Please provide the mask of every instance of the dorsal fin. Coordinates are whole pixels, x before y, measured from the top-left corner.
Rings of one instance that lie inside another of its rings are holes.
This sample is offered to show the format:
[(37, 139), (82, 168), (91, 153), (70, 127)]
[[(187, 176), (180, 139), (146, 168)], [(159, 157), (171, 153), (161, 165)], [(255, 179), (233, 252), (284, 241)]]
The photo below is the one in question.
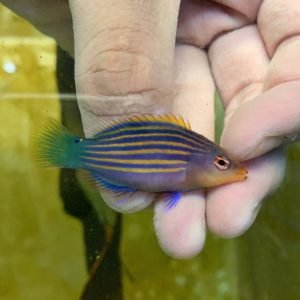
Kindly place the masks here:
[(144, 121), (145, 122), (161, 122), (174, 124), (181, 127), (186, 129), (191, 130), (191, 126), (190, 126), (189, 122), (184, 120), (183, 117), (179, 116), (176, 116), (173, 114), (156, 115), (148, 114), (146, 115), (136, 115), (131, 117), (130, 116), (128, 120), (134, 122)]
[(180, 116), (176, 116), (172, 114), (156, 115), (148, 114), (144, 115), (140, 114), (142, 115), (135, 115), (122, 119), (107, 121), (96, 127), (98, 127), (98, 133), (96, 133), (92, 138), (96, 138), (108, 130), (112, 130), (113, 128), (118, 129), (122, 127), (124, 125), (129, 122), (135, 123), (136, 122), (160, 122), (172, 124), (179, 126), (182, 128), (186, 129), (191, 130), (191, 127), (188, 121), (186, 121)]

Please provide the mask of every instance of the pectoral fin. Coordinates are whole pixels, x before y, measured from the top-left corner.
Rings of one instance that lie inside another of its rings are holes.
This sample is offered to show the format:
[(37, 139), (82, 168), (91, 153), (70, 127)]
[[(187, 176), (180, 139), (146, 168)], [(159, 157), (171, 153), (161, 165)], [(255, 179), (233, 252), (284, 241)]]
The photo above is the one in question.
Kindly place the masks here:
[(181, 192), (171, 192), (165, 195), (167, 196), (163, 198), (166, 204), (166, 211), (167, 211), (173, 208), (177, 205), (181, 198)]

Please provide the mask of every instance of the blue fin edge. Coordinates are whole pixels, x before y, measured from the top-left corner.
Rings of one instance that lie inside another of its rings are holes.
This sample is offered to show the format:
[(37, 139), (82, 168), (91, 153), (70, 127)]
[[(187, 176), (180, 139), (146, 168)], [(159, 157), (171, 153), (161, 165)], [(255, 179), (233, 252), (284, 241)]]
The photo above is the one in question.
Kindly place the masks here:
[(166, 211), (167, 211), (173, 208), (177, 205), (180, 200), (181, 196), (182, 193), (180, 192), (169, 192), (166, 197), (165, 199), (166, 203)]
[(94, 180), (100, 189), (104, 189), (112, 192), (119, 193), (135, 192), (136, 190), (133, 189), (127, 186), (124, 186), (112, 183), (102, 178), (99, 174), (91, 172), (90, 171), (90, 176), (92, 180)]

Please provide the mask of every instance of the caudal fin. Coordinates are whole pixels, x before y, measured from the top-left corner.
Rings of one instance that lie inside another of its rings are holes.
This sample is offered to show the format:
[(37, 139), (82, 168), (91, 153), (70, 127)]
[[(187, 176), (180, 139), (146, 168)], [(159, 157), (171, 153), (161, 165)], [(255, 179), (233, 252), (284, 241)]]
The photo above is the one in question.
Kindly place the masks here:
[(48, 125), (44, 129), (41, 134), (37, 137), (36, 144), (36, 158), (42, 165), (47, 167), (52, 166), (70, 168), (77, 168), (78, 156), (76, 152), (76, 141), (81, 139), (74, 135), (66, 128), (55, 120), (50, 120)]

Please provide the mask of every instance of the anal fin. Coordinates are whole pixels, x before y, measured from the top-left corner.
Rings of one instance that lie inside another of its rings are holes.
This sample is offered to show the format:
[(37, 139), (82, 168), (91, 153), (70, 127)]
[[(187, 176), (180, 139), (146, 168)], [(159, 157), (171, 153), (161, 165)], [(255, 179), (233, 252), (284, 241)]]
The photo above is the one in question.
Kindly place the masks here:
[(127, 186), (120, 185), (112, 183), (104, 179), (97, 173), (93, 172), (94, 173), (90, 173), (90, 178), (94, 181), (101, 192), (102, 197), (105, 203), (114, 210), (123, 213), (131, 213), (142, 210), (147, 207), (153, 202), (154, 198), (153, 194), (139, 191), (133, 189)]
[(95, 182), (99, 189), (108, 191), (120, 194), (121, 193), (131, 193), (136, 191), (136, 190), (126, 186), (116, 184), (106, 180), (96, 173), (92, 172), (94, 173), (90, 173), (90, 177), (91, 177), (94, 182), (95, 180)]

